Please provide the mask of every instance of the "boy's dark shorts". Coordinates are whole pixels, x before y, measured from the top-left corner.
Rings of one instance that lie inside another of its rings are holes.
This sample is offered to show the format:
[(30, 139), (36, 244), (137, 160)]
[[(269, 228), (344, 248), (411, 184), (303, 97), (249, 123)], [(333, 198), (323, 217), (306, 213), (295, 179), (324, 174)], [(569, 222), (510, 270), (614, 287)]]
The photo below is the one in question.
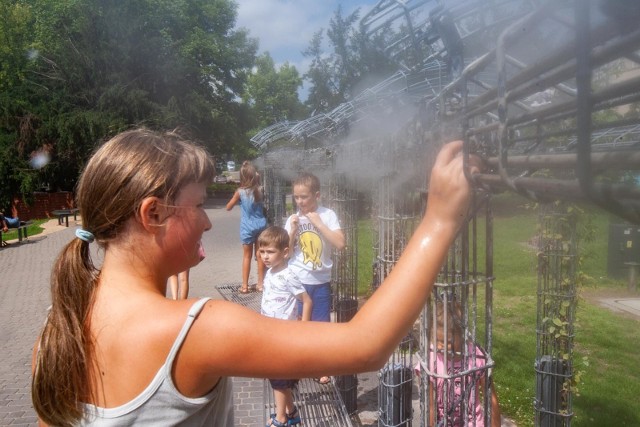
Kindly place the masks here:
[(269, 379), (272, 389), (276, 390), (289, 389), (293, 388), (294, 387), (298, 384), (299, 380), (297, 379)]

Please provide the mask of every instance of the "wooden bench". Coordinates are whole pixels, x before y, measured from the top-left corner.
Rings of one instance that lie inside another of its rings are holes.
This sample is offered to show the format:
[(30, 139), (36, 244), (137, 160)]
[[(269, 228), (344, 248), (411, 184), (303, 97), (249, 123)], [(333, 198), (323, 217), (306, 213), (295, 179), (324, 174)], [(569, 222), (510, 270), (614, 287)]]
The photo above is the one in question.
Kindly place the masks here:
[(76, 208), (71, 209), (66, 209), (54, 210), (50, 213), (56, 216), (58, 220), (58, 225), (62, 225), (64, 221), (67, 228), (69, 225), (69, 216), (73, 215), (74, 221), (77, 220), (77, 216), (80, 210)]

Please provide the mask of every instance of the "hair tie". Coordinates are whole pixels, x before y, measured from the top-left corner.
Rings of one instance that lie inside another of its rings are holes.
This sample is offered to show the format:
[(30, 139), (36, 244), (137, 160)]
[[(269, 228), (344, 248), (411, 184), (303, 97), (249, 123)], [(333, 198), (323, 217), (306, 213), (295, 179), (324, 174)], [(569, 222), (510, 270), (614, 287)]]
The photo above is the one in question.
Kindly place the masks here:
[(81, 228), (77, 228), (75, 232), (76, 237), (88, 243), (92, 243), (95, 239), (95, 236), (90, 232)]

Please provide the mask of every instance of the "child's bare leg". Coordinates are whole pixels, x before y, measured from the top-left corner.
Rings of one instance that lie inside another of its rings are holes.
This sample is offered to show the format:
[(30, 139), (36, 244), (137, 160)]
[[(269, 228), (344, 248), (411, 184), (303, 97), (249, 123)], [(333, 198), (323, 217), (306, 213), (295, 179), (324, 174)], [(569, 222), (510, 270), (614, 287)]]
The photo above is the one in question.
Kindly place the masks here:
[(186, 299), (188, 298), (189, 288), (189, 270), (187, 269), (187, 270), (182, 272), (178, 274), (179, 294), (179, 299)]
[(176, 275), (171, 275), (168, 281), (172, 300), (176, 300), (178, 297), (178, 276)]
[(261, 258), (258, 254), (258, 246), (259, 245), (255, 244), (255, 255), (257, 262), (257, 276), (258, 274), (257, 283), (257, 290), (262, 292), (263, 288), (263, 284), (265, 273), (265, 269), (266, 271), (265, 265)]
[(242, 274), (242, 288), (241, 288), (243, 292), (248, 292), (249, 288), (249, 278), (252, 259), (253, 253), (253, 244), (243, 244), (243, 251)]
[(291, 389), (286, 388), (284, 389), (274, 389), (274, 399), (276, 407), (275, 419), (279, 422), (286, 425), (288, 420), (287, 417), (287, 410), (289, 410), (289, 404), (292, 409), (293, 407), (293, 398)]

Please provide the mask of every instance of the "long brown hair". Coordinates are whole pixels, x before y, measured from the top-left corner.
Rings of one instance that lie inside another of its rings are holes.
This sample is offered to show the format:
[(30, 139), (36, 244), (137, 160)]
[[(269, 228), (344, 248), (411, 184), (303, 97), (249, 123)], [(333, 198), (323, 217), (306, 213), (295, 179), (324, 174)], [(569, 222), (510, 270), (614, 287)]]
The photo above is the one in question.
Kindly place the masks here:
[(260, 177), (254, 165), (249, 161), (244, 161), (241, 167), (240, 172), (240, 187), (251, 190), (253, 194), (255, 202), (260, 202), (262, 199), (262, 189), (260, 181)]
[[(82, 228), (92, 233), (101, 248), (107, 248), (110, 242), (120, 237), (128, 219), (137, 214), (140, 205), (145, 197), (156, 196), (171, 204), (182, 187), (190, 183), (211, 182), (215, 169), (210, 157), (204, 149), (182, 138), (174, 132), (160, 133), (144, 129), (136, 129), (119, 134), (100, 147), (87, 164), (80, 178), (76, 193), (76, 201), (82, 217)], [(94, 345), (89, 322), (96, 284), (100, 272), (91, 259), (88, 242), (76, 238), (65, 246), (55, 262), (51, 277), (51, 293), (52, 305), (40, 338), (32, 385), (32, 399), (34, 407), (41, 419), (52, 426), (73, 426), (83, 416), (82, 403), (94, 399), (96, 382), (90, 377), (94, 360)]]

